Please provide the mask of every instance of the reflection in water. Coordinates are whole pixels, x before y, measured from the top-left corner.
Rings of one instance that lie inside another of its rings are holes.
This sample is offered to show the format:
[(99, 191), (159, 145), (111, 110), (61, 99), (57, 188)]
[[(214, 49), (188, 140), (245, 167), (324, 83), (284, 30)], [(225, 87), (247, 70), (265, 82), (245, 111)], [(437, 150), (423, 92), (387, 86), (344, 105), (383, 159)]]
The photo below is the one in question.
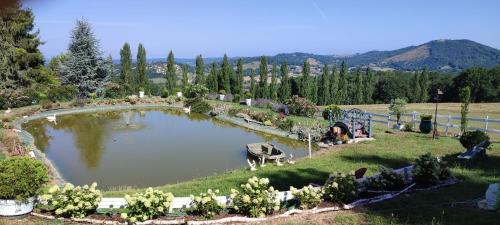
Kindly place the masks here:
[(193, 113), (187, 114), (179, 111), (165, 110), (131, 110), (76, 114), (59, 116), (57, 125), (46, 121), (42, 119), (25, 124), (24, 128), (34, 136), (37, 147), (46, 153), (48, 157), (58, 169), (65, 179), (76, 184), (84, 184), (96, 181), (105, 188), (124, 185), (141, 187), (154, 186), (188, 180), (246, 166), (246, 144), (256, 142), (268, 141), (285, 150), (287, 154), (293, 153), (296, 157), (304, 156), (306, 152), (304, 143), (263, 133), (251, 131), (220, 120), (212, 119), (205, 115)]

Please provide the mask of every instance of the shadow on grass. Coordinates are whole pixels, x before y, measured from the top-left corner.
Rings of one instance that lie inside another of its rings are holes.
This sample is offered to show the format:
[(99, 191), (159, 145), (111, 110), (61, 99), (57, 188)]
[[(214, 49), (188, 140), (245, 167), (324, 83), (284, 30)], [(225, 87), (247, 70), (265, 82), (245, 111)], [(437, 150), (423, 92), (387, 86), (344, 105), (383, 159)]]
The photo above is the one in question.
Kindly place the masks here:
[(261, 177), (266, 177), (270, 179), (271, 185), (279, 190), (289, 190), (290, 186), (299, 187), (312, 183), (323, 184), (330, 174), (327, 172), (318, 170), (314, 168), (300, 168), (292, 171), (282, 170), (278, 172), (273, 172), (265, 174)]
[(366, 163), (371, 164), (382, 165), (387, 167), (396, 168), (403, 167), (408, 165), (412, 162), (406, 159), (396, 158), (391, 158), (383, 157), (376, 155), (344, 155), (339, 157), (343, 158), (342, 159), (354, 162), (361, 163)]

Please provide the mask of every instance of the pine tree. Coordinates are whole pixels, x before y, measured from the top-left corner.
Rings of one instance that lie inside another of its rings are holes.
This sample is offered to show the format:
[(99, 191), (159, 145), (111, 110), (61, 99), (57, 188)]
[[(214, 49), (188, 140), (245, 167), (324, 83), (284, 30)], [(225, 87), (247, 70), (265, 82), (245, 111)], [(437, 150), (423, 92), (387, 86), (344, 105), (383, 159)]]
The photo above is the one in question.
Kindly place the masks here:
[(182, 86), (183, 88), (187, 87), (189, 83), (188, 79), (188, 75), (189, 69), (187, 64), (183, 64), (182, 67)]
[(18, 90), (29, 86), (34, 83), (48, 83), (55, 78), (48, 73), (44, 73), (44, 58), (38, 47), (42, 44), (38, 36), (38, 32), (34, 31), (34, 15), (30, 9), (22, 9), (20, 3), (11, 4), (2, 4), (0, 11), (0, 89), (11, 89), (6, 92)]
[(132, 84), (132, 56), (130, 46), (128, 43), (125, 43), (120, 51), (120, 77), (121, 83), (127, 87), (129, 89)]
[(231, 88), (230, 83), (232, 75), (231, 64), (230, 66), (229, 60), (226, 54), (224, 54), (223, 60), (220, 73), (219, 80), (218, 79), (219, 85), (219, 91), (222, 90), (223, 90), (228, 93), (232, 92), (231, 91)]
[(318, 91), (317, 96), (318, 94), (318, 99), (317, 104), (320, 105), (325, 105), (330, 104), (330, 79), (329, 68), (327, 64), (325, 64), (323, 68), (321, 79), (318, 80), (321, 81), (317, 84), (319, 84)]
[(412, 100), (415, 104), (416, 103), (420, 102), (420, 99), (422, 95), (421, 90), (420, 78), (420, 74), (418, 72), (414, 72), (413, 83), (412, 88), (413, 86), (413, 93)]
[(268, 93), (269, 95), (269, 92), (267, 86), (267, 62), (267, 57), (263, 56), (261, 56), (259, 69), (260, 77), (259, 86), (257, 96), (257, 98), (269, 98)]
[(302, 73), (301, 83), (300, 87), (299, 92), (300, 97), (309, 98), (307, 99), (311, 100), (311, 88), (310, 67), (309, 63), (306, 59), (303, 64), (303, 68)]
[(332, 74), (331, 72), (330, 79), (330, 100), (331, 98), (330, 104), (339, 104), (338, 97), (339, 88), (338, 90), (339, 79), (339, 76), (337, 68), (337, 65), (333, 65)]
[(341, 69), (340, 74), (338, 91), (337, 94), (338, 104), (347, 104), (348, 99), (348, 92), (347, 73), (347, 66), (344, 60), (341, 65)]
[(362, 70), (360, 66), (358, 66), (357, 71), (355, 82), (355, 87), (354, 100), (355, 104), (359, 105), (364, 104), (364, 90)]
[(255, 98), (257, 90), (255, 79), (255, 71), (256, 70), (252, 69), (250, 71), (250, 92), (252, 96), (252, 98)]
[(460, 91), (459, 95), (461, 103), (461, 125), (460, 127), (462, 135), (465, 131), (466, 132), (468, 124), (468, 120), (467, 120), (469, 112), (469, 107), (471, 96), (471, 90), (469, 86), (463, 87)]
[(147, 73), (147, 72), (146, 51), (142, 44), (139, 44), (138, 48), (137, 59), (137, 85), (141, 88), (146, 89), (147, 86), (149, 81)]
[(374, 103), (373, 102), (373, 94), (374, 90), (373, 81), (373, 75), (371, 70), (370, 67), (367, 67), (366, 72), (366, 78), (364, 83), (365, 99), (365, 103), (370, 104)]
[(212, 62), (211, 65), (211, 69), (209, 74), (207, 78), (207, 87), (211, 93), (216, 93), (218, 90), (218, 73), (217, 64), (214, 62)]
[(205, 85), (204, 66), (204, 62), (201, 54), (196, 57), (196, 64), (195, 73), (196, 71), (195, 84)]
[(428, 101), (429, 99), (428, 93), (429, 91), (429, 73), (427, 68), (424, 68), (423, 72), (422, 70), (422, 73), (420, 81), (420, 90), (421, 88), (420, 102), (424, 103)]
[(241, 98), (242, 96), (244, 94), (243, 92), (244, 84), (243, 86), (244, 79), (243, 60), (242, 58), (239, 58), (237, 62), (236, 79), (236, 93), (234, 94), (239, 94)]
[(88, 22), (81, 20), (77, 20), (76, 27), (72, 32), (69, 48), (68, 58), (62, 68), (61, 80), (62, 84), (73, 85), (77, 87), (81, 96), (84, 97), (88, 97), (90, 93), (97, 93), (105, 82), (109, 80), (109, 67), (110, 67), (102, 57), (98, 41), (94, 35), (90, 25)]
[(176, 88), (177, 78), (175, 64), (174, 59), (174, 55), (172, 51), (170, 51), (167, 60), (167, 64), (166, 81), (166, 85), (167, 89), (171, 92)]
[(289, 78), (288, 62), (285, 60), (280, 67), (281, 77), (281, 83), (278, 95), (279, 97), (280, 102), (284, 102), (288, 100), (291, 96), (291, 89), (290, 85)]
[(270, 87), (270, 91), (269, 96), (272, 100), (276, 101), (278, 99), (278, 95), (277, 93), (278, 89), (277, 82), (277, 66), (276, 62), (274, 62), (272, 68), (272, 74)]
[(318, 100), (318, 88), (320, 84), (319, 83), (321, 79), (318, 77), (316, 76), (308, 78), (310, 79), (310, 95), (309, 99), (314, 103), (317, 104)]

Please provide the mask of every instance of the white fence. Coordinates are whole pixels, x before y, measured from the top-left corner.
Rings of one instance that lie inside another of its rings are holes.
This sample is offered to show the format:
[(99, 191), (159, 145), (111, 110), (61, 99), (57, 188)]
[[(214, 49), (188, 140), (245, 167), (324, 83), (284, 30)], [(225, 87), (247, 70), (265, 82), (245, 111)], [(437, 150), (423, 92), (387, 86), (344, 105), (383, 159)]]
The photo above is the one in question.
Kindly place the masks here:
[[(460, 116), (442, 115), (437, 114), (437, 120), (438, 118), (437, 127), (444, 127), (445, 135), (448, 135), (450, 128), (456, 128), (460, 129), (460, 122), (461, 118)], [(467, 129), (470, 130), (480, 130), (485, 132), (494, 133), (500, 134), (500, 130), (489, 127), (491, 123), (500, 123), (500, 119), (492, 119), (487, 116), (484, 118), (467, 118), (468, 122), (478, 122), (484, 125), (481, 127), (468, 126)], [(372, 122), (380, 123), (385, 124), (389, 127), (397, 121), (395, 113), (384, 114), (370, 113), (372, 116)], [(401, 121), (412, 123), (414, 128), (416, 128), (420, 122), (419, 118), (420, 114), (414, 111), (415, 112), (409, 113), (401, 114)], [(454, 124), (453, 121), (458, 121), (458, 123)], [(442, 123), (444, 119), (446, 122)]]

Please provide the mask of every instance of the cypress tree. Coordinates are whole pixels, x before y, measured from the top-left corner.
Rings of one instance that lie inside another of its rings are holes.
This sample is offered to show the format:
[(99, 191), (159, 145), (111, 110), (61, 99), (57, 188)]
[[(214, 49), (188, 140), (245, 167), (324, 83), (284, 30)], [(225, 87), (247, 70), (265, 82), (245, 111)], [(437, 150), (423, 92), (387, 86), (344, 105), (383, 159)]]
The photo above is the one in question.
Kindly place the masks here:
[(413, 83), (413, 93), (412, 100), (415, 104), (416, 103), (420, 102), (421, 94), (422, 96), (421, 89), (420, 79), (420, 75), (418, 72), (414, 72)]
[(263, 56), (261, 56), (259, 70), (260, 74), (260, 78), (258, 91), (257, 98), (269, 98), (268, 93), (269, 95), (269, 92), (267, 86), (267, 57)]
[(201, 54), (196, 57), (196, 66), (195, 71), (196, 75), (195, 80), (195, 84), (205, 85), (204, 66), (204, 62)]
[(121, 65), (120, 72), (120, 77), (121, 83), (125, 85), (126, 87), (130, 87), (132, 84), (132, 59), (130, 45), (127, 43), (125, 43), (120, 51), (120, 61)]
[(234, 94), (239, 94), (241, 98), (242, 96), (244, 94), (243, 91), (244, 86), (243, 84), (244, 80), (243, 59), (241, 58), (239, 58), (237, 62), (236, 79), (236, 93)]
[(354, 101), (356, 105), (364, 104), (363, 79), (362, 74), (362, 70), (360, 66), (358, 66), (357, 71), (357, 73), (355, 81), (355, 86)]
[(469, 112), (469, 107), (471, 96), (471, 90), (469, 86), (466, 86), (460, 90), (460, 94), (459, 95), (461, 103), (461, 125), (460, 127), (462, 135), (467, 129), (468, 120), (467, 120)]
[(318, 88), (320, 84), (319, 85), (320, 80), (319, 77), (316, 76), (308, 78), (310, 79), (310, 99), (313, 103), (317, 104), (318, 100)]
[(167, 59), (167, 63), (166, 84), (167, 89), (171, 92), (176, 88), (177, 79), (176, 72), (175, 64), (174, 60), (174, 56), (172, 51), (170, 51)]
[(217, 64), (214, 62), (212, 62), (211, 65), (211, 69), (209, 74), (207, 78), (207, 87), (211, 93), (213, 93), (218, 91), (218, 73)]
[(371, 70), (370, 67), (367, 67), (366, 72), (366, 78), (364, 83), (365, 99), (365, 103), (370, 104), (374, 103), (373, 102), (373, 94), (374, 90), (373, 83), (373, 75)]
[(189, 83), (188, 79), (188, 75), (189, 69), (187, 64), (183, 64), (182, 67), (182, 84), (183, 88), (187, 87)]
[(291, 89), (290, 85), (289, 78), (288, 62), (285, 60), (280, 67), (281, 77), (281, 83), (278, 95), (279, 97), (280, 102), (284, 102), (290, 98), (291, 96)]
[(142, 44), (139, 44), (138, 48), (137, 59), (137, 85), (141, 88), (146, 88), (148, 83), (147, 68), (146, 55), (146, 51)]
[(219, 78), (218, 83), (219, 81), (218, 87), (219, 85), (219, 91), (221, 90), (225, 90), (225, 92), (230, 93), (231, 91), (231, 87), (230, 85), (232, 73), (231, 68), (231, 64), (230, 66), (229, 60), (226, 54), (224, 54), (223, 60), (220, 73), (218, 74), (220, 75)]
[(420, 102), (424, 103), (428, 101), (429, 99), (428, 93), (429, 91), (429, 73), (427, 68), (424, 68), (423, 72), (422, 70), (422, 75), (420, 81), (420, 86), (421, 92)]
[(255, 98), (257, 90), (256, 84), (255, 81), (255, 71), (256, 70), (252, 69), (250, 71), (250, 92), (252, 96), (252, 98)]
[(277, 82), (277, 67), (276, 60), (273, 64), (272, 69), (272, 74), (270, 88), (270, 93), (269, 95), (271, 99), (276, 101), (278, 99), (278, 95), (277, 93), (278, 89)]
[(299, 91), (299, 95), (302, 97), (307, 98), (310, 100), (311, 100), (311, 88), (310, 67), (309, 63), (306, 59), (303, 64), (302, 76), (301, 83)]
[(331, 98), (330, 104), (339, 104), (337, 96), (339, 89), (338, 91), (339, 76), (337, 68), (337, 65), (334, 64), (333, 67), (332, 72), (330, 76), (330, 100)]
[(318, 94), (317, 92), (318, 98), (317, 104), (320, 105), (325, 105), (330, 104), (330, 79), (329, 68), (327, 64), (325, 64), (323, 68), (321, 79), (319, 79)]
[(109, 71), (110, 66), (107, 63), (103, 58), (99, 46), (99, 42), (93, 34), (90, 24), (88, 22), (78, 19), (76, 28), (72, 32), (69, 48), (68, 58), (62, 67), (61, 80), (63, 84), (73, 85), (77, 87), (81, 96), (88, 97), (90, 93), (97, 93), (105, 82), (109, 80), (110, 76)]
[(338, 86), (339, 91), (337, 93), (338, 104), (346, 104), (348, 99), (348, 92), (347, 73), (347, 66), (344, 60), (341, 65), (341, 68), (339, 82), (339, 88)]

